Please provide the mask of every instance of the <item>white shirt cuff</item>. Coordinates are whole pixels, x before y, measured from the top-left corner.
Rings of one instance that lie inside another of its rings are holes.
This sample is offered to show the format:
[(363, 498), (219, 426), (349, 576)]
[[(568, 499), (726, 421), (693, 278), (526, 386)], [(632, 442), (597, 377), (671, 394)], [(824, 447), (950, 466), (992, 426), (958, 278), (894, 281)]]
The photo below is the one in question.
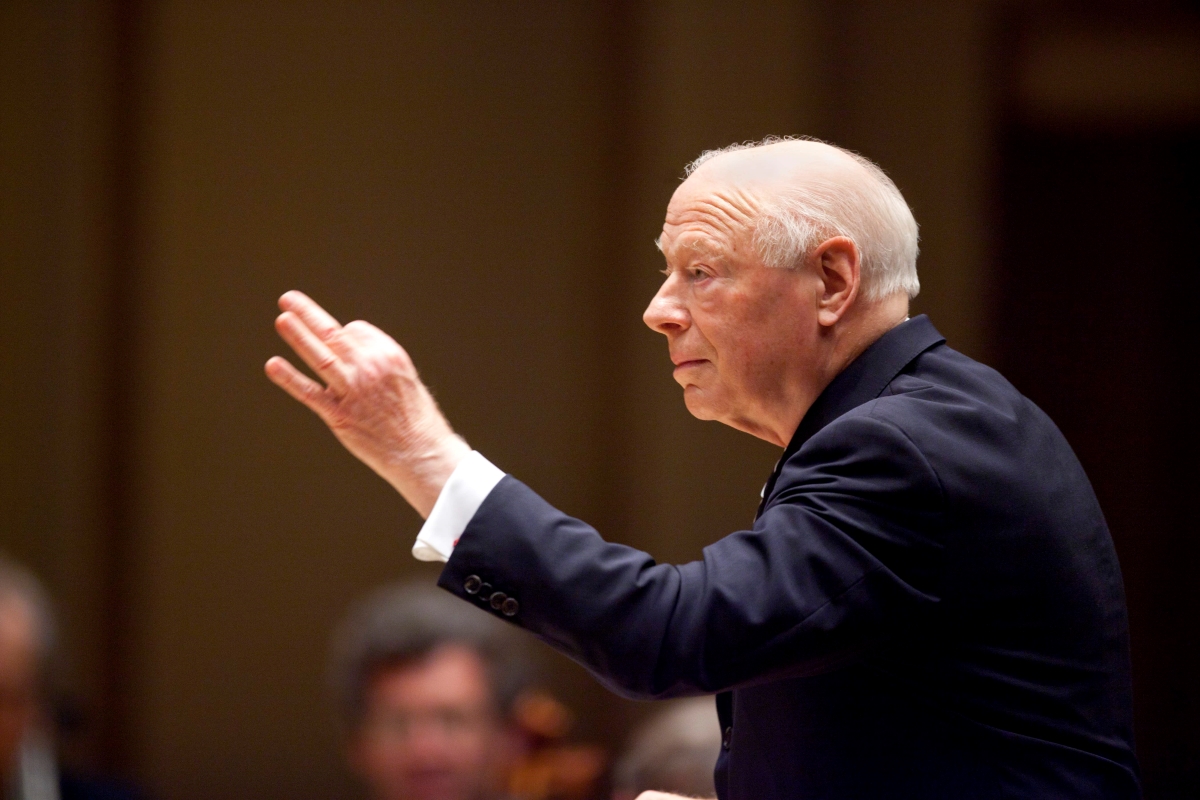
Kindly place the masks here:
[(431, 562), (447, 562), (460, 537), (482, 503), (505, 474), (477, 451), (472, 451), (455, 469), (441, 491), (430, 514), (418, 535), (412, 551), (415, 559)]

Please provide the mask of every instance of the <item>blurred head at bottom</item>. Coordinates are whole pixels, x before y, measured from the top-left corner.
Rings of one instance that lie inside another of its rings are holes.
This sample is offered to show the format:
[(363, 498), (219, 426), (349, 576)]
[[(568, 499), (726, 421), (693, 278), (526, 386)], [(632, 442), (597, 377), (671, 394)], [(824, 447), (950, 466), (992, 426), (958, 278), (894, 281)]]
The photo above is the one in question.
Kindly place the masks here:
[(614, 800), (633, 800), (644, 791), (658, 791), (698, 798), (714, 798), (716, 794), (713, 776), (714, 767), (721, 748), (721, 732), (713, 698), (701, 697), (667, 702), (635, 731), (624, 753), (615, 765), (613, 777)]
[(513, 703), (528, 684), (529, 669), (516, 650), (513, 631), (485, 612), (430, 586), (400, 585), (383, 588), (355, 607), (334, 637), (332, 678), (345, 722), (349, 763), (374, 800), (487, 800), (503, 796), (508, 771), (521, 753), (522, 739), (511, 719)]

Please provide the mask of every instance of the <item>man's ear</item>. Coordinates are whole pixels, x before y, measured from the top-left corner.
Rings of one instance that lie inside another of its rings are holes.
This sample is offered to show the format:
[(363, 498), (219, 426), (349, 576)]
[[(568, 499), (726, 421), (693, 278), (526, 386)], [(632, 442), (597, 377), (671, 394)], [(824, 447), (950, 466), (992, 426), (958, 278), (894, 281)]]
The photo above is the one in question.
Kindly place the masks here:
[(820, 282), (816, 299), (819, 325), (831, 327), (840, 320), (856, 300), (860, 286), (860, 256), (857, 246), (849, 238), (838, 236), (824, 241), (812, 253), (809, 260)]

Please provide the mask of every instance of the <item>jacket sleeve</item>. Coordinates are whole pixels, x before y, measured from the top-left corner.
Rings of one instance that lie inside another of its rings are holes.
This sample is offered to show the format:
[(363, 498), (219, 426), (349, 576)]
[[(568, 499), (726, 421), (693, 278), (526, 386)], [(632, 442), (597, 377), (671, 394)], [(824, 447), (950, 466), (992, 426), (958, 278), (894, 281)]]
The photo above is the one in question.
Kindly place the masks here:
[(702, 560), (678, 566), (658, 564), (645, 552), (604, 541), (593, 528), (556, 510), (518, 480), (507, 476), (493, 489), (465, 530), (438, 582), (443, 588), (525, 628), (593, 672), (605, 684), (625, 697), (652, 698), (723, 691), (779, 676), (818, 673), (858, 656), (939, 601), (944, 498), (935, 472), (903, 431), (892, 423), (871, 416), (861, 408), (823, 429), (787, 460), (753, 529), (733, 533), (704, 549)]

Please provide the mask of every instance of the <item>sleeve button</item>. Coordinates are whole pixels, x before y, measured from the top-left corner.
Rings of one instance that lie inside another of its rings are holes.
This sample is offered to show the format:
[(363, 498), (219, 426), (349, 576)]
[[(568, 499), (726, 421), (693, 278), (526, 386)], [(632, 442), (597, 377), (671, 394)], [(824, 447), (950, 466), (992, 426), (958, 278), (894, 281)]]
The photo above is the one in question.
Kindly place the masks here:
[(464, 590), (469, 594), (474, 595), (478, 593), (482, 585), (482, 581), (480, 577), (476, 575), (470, 575), (465, 580), (463, 586)]
[(722, 741), (722, 748), (728, 752), (731, 748), (732, 738), (733, 732), (732, 727), (726, 727), (723, 732)]
[(508, 598), (505, 593), (497, 591), (492, 594), (489, 599), (491, 607), (496, 610), (500, 610), (502, 606)]
[(510, 597), (504, 600), (500, 608), (503, 614), (509, 617), (515, 616), (519, 609), (519, 602), (514, 598)]

